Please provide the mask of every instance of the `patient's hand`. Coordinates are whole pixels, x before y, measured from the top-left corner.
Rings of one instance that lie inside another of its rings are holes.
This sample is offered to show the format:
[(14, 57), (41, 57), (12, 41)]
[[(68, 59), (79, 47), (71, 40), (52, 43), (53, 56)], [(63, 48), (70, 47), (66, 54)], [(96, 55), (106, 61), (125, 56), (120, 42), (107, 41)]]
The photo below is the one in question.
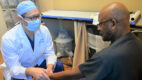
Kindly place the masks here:
[(49, 64), (46, 70), (48, 74), (49, 73), (53, 73), (53, 66), (54, 68), (53, 64)]
[(53, 73), (53, 70), (51, 69), (46, 69), (46, 71), (48, 74)]

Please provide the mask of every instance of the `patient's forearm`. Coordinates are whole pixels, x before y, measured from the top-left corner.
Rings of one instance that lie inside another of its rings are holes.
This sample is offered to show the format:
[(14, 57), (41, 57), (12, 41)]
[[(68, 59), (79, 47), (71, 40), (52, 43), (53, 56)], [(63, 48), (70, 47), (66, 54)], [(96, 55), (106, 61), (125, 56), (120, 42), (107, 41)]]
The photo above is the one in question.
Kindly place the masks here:
[(80, 71), (78, 67), (74, 69), (61, 72), (54, 73), (49, 75), (49, 76), (51, 79), (60, 80), (67, 80), (76, 79), (84, 77), (84, 76)]

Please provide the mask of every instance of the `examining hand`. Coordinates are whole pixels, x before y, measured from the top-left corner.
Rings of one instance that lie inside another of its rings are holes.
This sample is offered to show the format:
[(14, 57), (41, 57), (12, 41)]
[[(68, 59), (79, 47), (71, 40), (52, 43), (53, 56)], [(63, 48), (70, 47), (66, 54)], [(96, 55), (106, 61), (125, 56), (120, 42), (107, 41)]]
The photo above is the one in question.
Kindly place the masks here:
[(31, 76), (35, 79), (33, 80), (50, 80), (48, 76), (47, 75), (47, 70), (42, 68), (28, 68), (26, 70), (26, 74), (29, 76)]

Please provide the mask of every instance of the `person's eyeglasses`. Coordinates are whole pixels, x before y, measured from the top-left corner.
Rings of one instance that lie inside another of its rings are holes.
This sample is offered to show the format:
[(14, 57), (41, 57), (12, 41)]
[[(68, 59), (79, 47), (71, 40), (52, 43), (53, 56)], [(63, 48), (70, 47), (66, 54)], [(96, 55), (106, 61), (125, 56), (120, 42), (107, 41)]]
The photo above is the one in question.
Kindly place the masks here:
[(99, 27), (103, 25), (103, 24), (108, 22), (113, 20), (111, 19), (107, 19), (109, 20), (106, 20), (102, 22), (101, 22), (98, 24), (96, 25)]
[(38, 15), (34, 15), (29, 17), (25, 17), (23, 18), (27, 18), (31, 20), (35, 20), (40, 18), (42, 16)]

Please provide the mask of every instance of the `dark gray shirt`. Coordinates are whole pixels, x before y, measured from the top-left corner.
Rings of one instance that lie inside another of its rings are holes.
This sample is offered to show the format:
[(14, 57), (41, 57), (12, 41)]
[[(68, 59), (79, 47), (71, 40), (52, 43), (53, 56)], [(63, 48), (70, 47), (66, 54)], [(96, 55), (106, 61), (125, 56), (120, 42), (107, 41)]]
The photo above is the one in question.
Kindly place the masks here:
[(95, 55), (90, 59), (85, 62), (85, 63), (80, 65), (79, 68), (81, 72), (82, 73), (84, 74), (87, 80), (142, 80), (142, 44), (132, 33), (128, 33), (128, 34), (122, 37), (113, 43), (107, 48), (103, 50), (96, 55)]

